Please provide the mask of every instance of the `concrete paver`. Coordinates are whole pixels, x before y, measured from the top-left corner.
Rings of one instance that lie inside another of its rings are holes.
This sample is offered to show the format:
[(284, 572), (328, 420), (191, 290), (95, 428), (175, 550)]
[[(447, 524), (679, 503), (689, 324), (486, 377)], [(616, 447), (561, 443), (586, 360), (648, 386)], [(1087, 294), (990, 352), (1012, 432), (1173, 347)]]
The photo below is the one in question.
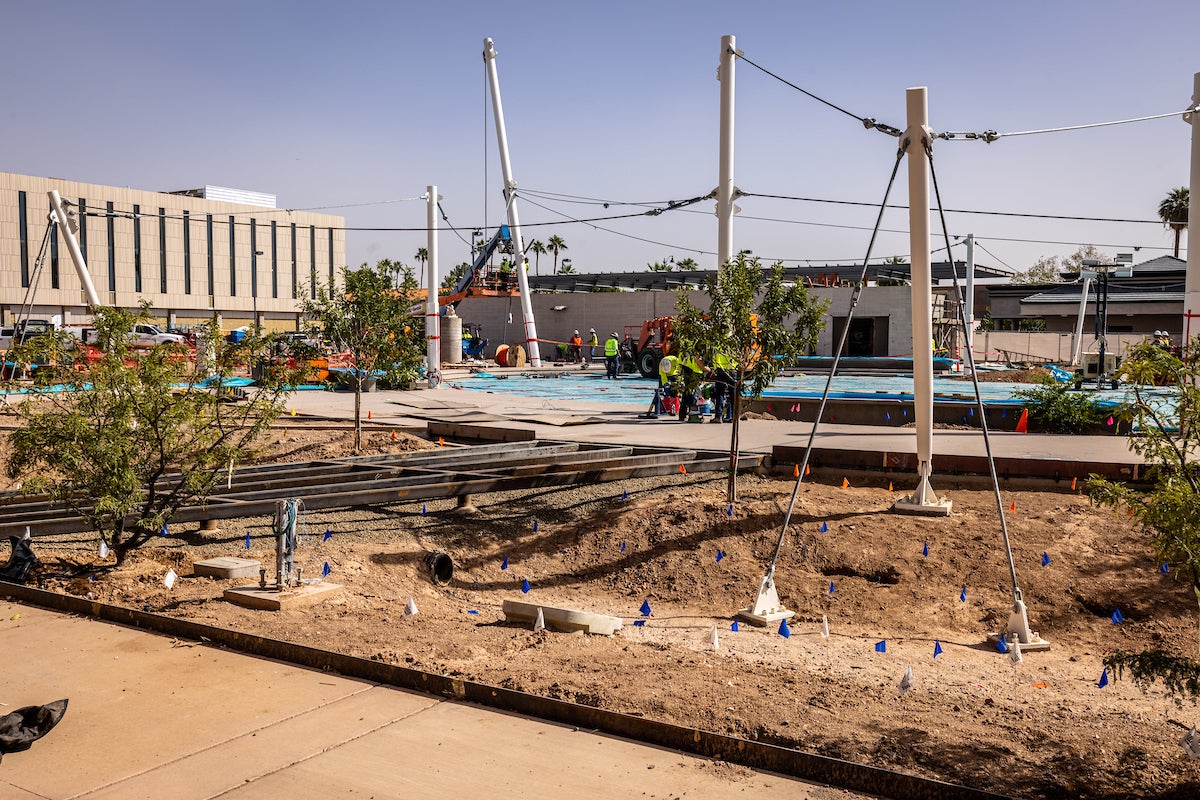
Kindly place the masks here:
[(0, 797), (16, 800), (100, 800), (315, 797), (330, 798), (401, 798), (490, 797), (513, 793), (529, 798), (658, 796), (722, 799), (736, 792), (786, 791), (788, 797), (843, 800), (857, 795), (590, 732), (276, 662), (115, 625), (0, 601), (0, 651), (7, 656), (0, 681), (0, 710), (68, 697), (71, 703), (61, 723), (28, 751), (8, 755), (0, 765)]

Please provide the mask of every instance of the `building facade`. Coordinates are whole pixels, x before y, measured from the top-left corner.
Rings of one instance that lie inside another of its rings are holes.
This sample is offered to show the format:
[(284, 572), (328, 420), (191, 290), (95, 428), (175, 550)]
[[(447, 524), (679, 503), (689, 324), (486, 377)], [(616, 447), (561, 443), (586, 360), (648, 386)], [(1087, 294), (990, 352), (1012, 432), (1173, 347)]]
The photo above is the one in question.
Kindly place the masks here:
[(300, 303), (317, 286), (338, 280), (345, 265), (344, 219), (338, 216), (275, 208), (274, 196), (213, 187), (177, 192), (153, 192), (0, 172), (0, 315), (7, 326), (24, 309), (30, 318), (56, 319), (65, 325), (88, 322), (86, 299), (62, 230), (49, 234), (49, 190), (57, 190), (68, 210), (91, 279), (102, 304), (134, 309), (143, 298), (153, 305), (152, 315), (163, 325), (186, 330), (219, 314), (225, 331), (258, 321), (268, 330), (297, 330)]

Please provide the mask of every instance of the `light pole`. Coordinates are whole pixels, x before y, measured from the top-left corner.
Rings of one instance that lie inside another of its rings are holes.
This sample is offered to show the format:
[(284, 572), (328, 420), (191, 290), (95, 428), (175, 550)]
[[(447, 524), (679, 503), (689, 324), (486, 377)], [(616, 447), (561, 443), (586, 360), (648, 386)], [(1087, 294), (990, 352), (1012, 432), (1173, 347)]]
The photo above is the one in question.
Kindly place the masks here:
[(253, 325), (256, 332), (259, 327), (259, 320), (257, 306), (257, 257), (264, 254), (264, 251), (252, 250), (252, 259), (251, 280), (252, 284), (251, 288), (253, 308)]

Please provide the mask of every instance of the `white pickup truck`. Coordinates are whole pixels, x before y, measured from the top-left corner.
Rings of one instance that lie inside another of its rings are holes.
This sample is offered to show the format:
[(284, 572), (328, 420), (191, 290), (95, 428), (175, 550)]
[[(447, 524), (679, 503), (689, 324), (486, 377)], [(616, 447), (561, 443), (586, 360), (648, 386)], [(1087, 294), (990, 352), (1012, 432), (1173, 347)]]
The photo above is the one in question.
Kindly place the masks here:
[(134, 346), (151, 346), (163, 344), (181, 344), (186, 340), (182, 335), (164, 332), (156, 326), (151, 324), (137, 324), (129, 336)]

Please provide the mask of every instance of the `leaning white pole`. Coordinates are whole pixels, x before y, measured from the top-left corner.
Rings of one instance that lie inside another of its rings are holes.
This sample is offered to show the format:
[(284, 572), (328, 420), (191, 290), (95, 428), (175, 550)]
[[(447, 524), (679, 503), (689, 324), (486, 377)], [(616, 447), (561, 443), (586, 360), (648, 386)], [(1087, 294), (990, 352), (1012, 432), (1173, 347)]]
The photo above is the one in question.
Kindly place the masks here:
[[(1183, 116), (1191, 125), (1190, 176), (1189, 197), (1193, 199), (1189, 204), (1189, 212), (1187, 233), (1188, 239), (1185, 280), (1184, 314), (1182, 331), (1184, 344), (1200, 333), (1200, 248), (1192, 247), (1192, 237), (1200, 226), (1200, 212), (1196, 198), (1200, 196), (1200, 112), (1194, 111)], [(1200, 103), (1200, 73), (1195, 73), (1191, 108), (1195, 109)], [(1199, 320), (1197, 325), (1192, 324), (1193, 319)]]
[(918, 485), (912, 494), (901, 499), (894, 506), (894, 510), (912, 513), (946, 515), (950, 513), (950, 501), (939, 500), (930, 485), (929, 478), (932, 471), (933, 413), (932, 368), (933, 353), (932, 334), (932, 284), (930, 258), (930, 200), (927, 146), (932, 142), (932, 132), (928, 125), (927, 87), (906, 89), (907, 125), (901, 143), (908, 159), (912, 336), (915, 416), (917, 441)]
[[(964, 336), (966, 348), (969, 354), (973, 354), (974, 300), (975, 265), (974, 258), (974, 235), (969, 233), (966, 237), (966, 263), (964, 320), (965, 324)], [(953, 258), (951, 254), (950, 260), (953, 267)], [(973, 363), (973, 359), (968, 360)]]
[(50, 190), (48, 194), (58, 227), (62, 232), (67, 243), (68, 249), (90, 307), (94, 308), (99, 306), (100, 302), (82, 254), (66, 213), (58, 190)]
[(430, 388), (436, 388), (440, 382), (440, 323), (437, 274), (438, 270), (437, 235), (438, 226), (437, 209), (439, 198), (436, 185), (429, 185), (427, 189), (427, 246), (426, 275), (427, 293), (426, 312), (427, 364), (427, 380)]
[(1081, 361), (1083, 338), (1083, 329), (1091, 282), (1091, 278), (1084, 278), (1082, 286), (1082, 293), (1077, 316), (1070, 366), (1080, 365)]
[(483, 54), (488, 74), (504, 187), (504, 193), (511, 236), (514, 247), (514, 268), (517, 272), (525, 334), (525, 342), (531, 367), (541, 367), (540, 351), (532, 308), (527, 273), (524, 245), (521, 234), (515, 193), (516, 184), (513, 178), (498, 78), (495, 62), (497, 54), (490, 38), (485, 38)]
[(734, 36), (726, 35), (721, 38), (721, 55), (718, 71), (720, 86), (719, 162), (718, 167), (717, 205), (718, 229), (717, 264), (718, 276), (732, 257), (733, 247), (733, 226), (735, 191), (734, 186), (734, 134), (735, 68), (737, 53)]

